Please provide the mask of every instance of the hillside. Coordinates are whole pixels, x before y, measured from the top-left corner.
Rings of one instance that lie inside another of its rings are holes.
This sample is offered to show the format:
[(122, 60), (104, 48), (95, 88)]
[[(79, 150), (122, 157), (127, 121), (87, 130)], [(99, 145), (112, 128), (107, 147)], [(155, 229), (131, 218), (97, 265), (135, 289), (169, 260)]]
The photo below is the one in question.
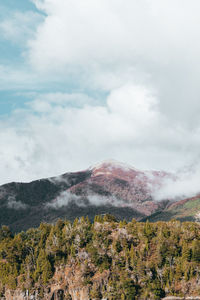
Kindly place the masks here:
[(143, 219), (144, 221), (148, 220), (152, 222), (155, 222), (160, 220), (167, 221), (171, 219), (176, 219), (182, 221), (199, 221), (200, 219), (200, 195), (191, 198), (187, 198), (179, 201), (173, 202), (168, 204), (164, 210), (160, 211), (158, 211), (150, 216), (146, 217)]
[(9, 229), (5, 226), (0, 229), (0, 298), (7, 300), (28, 300), (35, 299), (54, 300), (88, 300), (93, 299), (98, 300), (102, 299), (115, 300), (149, 300), (162, 299), (168, 296), (178, 296), (187, 299), (199, 299), (200, 290), (199, 285), (200, 259), (200, 227), (199, 223), (172, 221), (168, 222), (144, 223), (133, 220), (129, 223), (119, 222), (111, 215), (96, 216), (92, 224), (87, 218), (76, 219), (73, 223), (59, 220), (55, 225), (41, 224), (39, 228), (29, 230), (13, 236)]
[(87, 216), (92, 220), (96, 214), (111, 213), (119, 219), (125, 219), (130, 220), (134, 217), (138, 220), (150, 215), (156, 211), (164, 209), (168, 201), (156, 202), (152, 197), (152, 190), (159, 187), (164, 177), (169, 175), (167, 173), (152, 171), (144, 172), (123, 164), (113, 161), (107, 161), (89, 168), (84, 171), (64, 174), (60, 176), (38, 180), (28, 183), (11, 183), (0, 186), (0, 207), (1, 211), (0, 218), (0, 225), (9, 225), (11, 229), (16, 231), (25, 230), (31, 227), (39, 226), (40, 222), (53, 222), (60, 218), (66, 218), (73, 221), (76, 217)]
[(42, 222), (54, 223), (58, 218), (73, 220), (77, 217), (88, 216), (91, 221), (95, 215), (108, 213), (114, 215), (119, 220), (125, 219), (129, 221), (133, 218), (139, 221), (148, 219), (152, 221), (175, 219), (195, 221), (196, 215), (200, 210), (199, 197), (187, 198), (183, 198), (178, 201), (171, 199), (165, 199), (157, 202), (154, 198), (154, 193), (161, 188), (166, 179), (176, 180), (174, 175), (160, 171), (142, 171), (115, 161), (106, 161), (79, 172), (69, 173), (54, 177), (38, 180), (28, 183), (11, 183), (0, 186), (0, 225), (9, 225), (12, 230), (17, 232), (23, 230), (33, 227), (37, 227)]

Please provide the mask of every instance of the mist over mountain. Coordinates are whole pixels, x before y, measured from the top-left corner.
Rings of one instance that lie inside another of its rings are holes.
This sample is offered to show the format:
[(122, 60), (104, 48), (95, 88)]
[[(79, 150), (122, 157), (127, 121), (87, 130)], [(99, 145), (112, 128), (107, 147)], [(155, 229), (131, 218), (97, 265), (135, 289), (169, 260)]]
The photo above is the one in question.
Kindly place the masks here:
[[(29, 183), (18, 183), (14, 182), (0, 186), (0, 207), (1, 211), (0, 220), (1, 225), (9, 225), (13, 231), (24, 230), (31, 227), (37, 226), (42, 222), (54, 222), (59, 218), (73, 220), (77, 217), (88, 215), (92, 219), (95, 215), (109, 213), (114, 215), (119, 219), (125, 219), (130, 220), (133, 218), (140, 220), (147, 218), (165, 219), (169, 219), (175, 216), (173, 211), (171, 216), (167, 211), (174, 207), (172, 203), (184, 200), (186, 203), (191, 199), (182, 195), (175, 199), (173, 194), (162, 193), (166, 188), (166, 183), (178, 184), (179, 180), (175, 175), (161, 171), (142, 171), (134, 168), (128, 165), (110, 160), (93, 166), (83, 171), (71, 173), (66, 173), (60, 176), (37, 180)], [(185, 217), (194, 220), (198, 211), (190, 212), (188, 217), (186, 209)], [(198, 203), (198, 192), (194, 196), (192, 193), (190, 197), (197, 196), (196, 200)], [(176, 209), (179, 207), (177, 203)]]

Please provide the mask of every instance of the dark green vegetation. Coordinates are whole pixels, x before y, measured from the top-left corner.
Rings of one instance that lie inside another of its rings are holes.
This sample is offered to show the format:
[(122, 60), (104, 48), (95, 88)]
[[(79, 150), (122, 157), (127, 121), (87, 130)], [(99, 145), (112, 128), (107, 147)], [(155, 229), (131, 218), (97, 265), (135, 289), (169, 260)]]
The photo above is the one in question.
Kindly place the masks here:
[(13, 235), (7, 227), (3, 226), (0, 231), (0, 296), (4, 295), (5, 289), (16, 289), (33, 291), (37, 289), (41, 299), (46, 299), (45, 294), (55, 284), (63, 287), (63, 299), (71, 299), (72, 291), (76, 289), (87, 292), (89, 299), (100, 299), (104, 298), (113, 299), (161, 299), (167, 295), (198, 295), (200, 291), (199, 285), (200, 269), (200, 227), (199, 223), (187, 222), (181, 223), (177, 221), (150, 223), (139, 223), (134, 220), (128, 223), (124, 221), (117, 222), (113, 215), (95, 216), (94, 224), (90, 222), (88, 218), (77, 219), (73, 222), (58, 220), (55, 225), (41, 224), (39, 228)]

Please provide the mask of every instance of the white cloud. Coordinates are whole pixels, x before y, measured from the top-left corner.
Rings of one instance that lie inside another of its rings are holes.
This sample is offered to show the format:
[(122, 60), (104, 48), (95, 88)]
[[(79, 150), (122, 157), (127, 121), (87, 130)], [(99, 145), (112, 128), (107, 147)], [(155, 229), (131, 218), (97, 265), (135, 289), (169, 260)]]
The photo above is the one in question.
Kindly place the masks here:
[(19, 210), (28, 208), (28, 204), (27, 206), (26, 204), (21, 202), (19, 199), (17, 202), (14, 196), (9, 196), (7, 204), (7, 207), (11, 209)]
[(55, 198), (52, 202), (47, 203), (46, 208), (51, 208), (58, 209), (64, 206), (66, 206), (70, 203), (74, 203), (79, 206), (85, 205), (84, 204), (81, 200), (81, 198), (67, 191), (60, 193), (60, 195)]
[(187, 1), (183, 0), (165, 0), (161, 2), (157, 0), (129, 0), (125, 2), (121, 0), (87, 0), (83, 2), (79, 0), (33, 0), (37, 8), (46, 14), (45, 21), (38, 26), (36, 37), (30, 40), (28, 57), (33, 68), (43, 76), (59, 78), (68, 82), (72, 77), (80, 86), (92, 89), (111, 91), (126, 84), (143, 85), (147, 88), (151, 87), (157, 91), (159, 99), (159, 108), (172, 122), (177, 121), (183, 126), (194, 129), (199, 125), (199, 105), (200, 89), (199, 85), (200, 67), (200, 59), (199, 55), (200, 47), (200, 39), (199, 14), (200, 4), (198, 0)]
[(51, 208), (58, 209), (62, 207), (66, 206), (71, 203), (73, 203), (77, 205), (78, 206), (83, 207), (89, 204), (94, 206), (111, 205), (117, 207), (131, 207), (131, 203), (125, 203), (124, 201), (120, 200), (113, 196), (112, 197), (108, 197), (96, 195), (90, 195), (84, 199), (80, 196), (78, 196), (67, 191), (63, 191), (65, 192), (61, 192), (59, 196), (58, 196), (52, 201), (48, 203), (47, 202), (46, 208)]
[(200, 194), (200, 186), (199, 182), (200, 174), (200, 168), (199, 161), (196, 165), (191, 168), (179, 171), (176, 175), (177, 177), (173, 179), (171, 178), (166, 178), (166, 180), (164, 180), (163, 185), (160, 189), (155, 191), (153, 195), (155, 199), (159, 201), (160, 200), (168, 199), (179, 200), (186, 198), (188, 198)]
[(42, 79), (39, 83), (37, 74), (30, 72), (30, 70), (25, 67), (21, 65), (2, 64), (0, 64), (0, 91), (22, 89), (28, 89), (26, 88), (33, 89), (37, 87), (37, 88), (41, 86), (41, 83)]
[[(41, 22), (36, 22), (36, 26), (28, 19), (28, 15), (16, 14), (13, 20), (9, 19), (1, 23), (1, 31), (11, 39), (21, 40), (24, 48), (28, 47), (23, 55), (27, 64), (14, 69), (9, 66), (0, 66), (0, 89), (21, 88), (33, 89), (48, 88), (48, 94), (37, 95), (36, 99), (23, 110), (14, 112), (9, 120), (0, 122), (0, 183), (15, 180), (28, 180), (40, 177), (52, 176), (72, 170), (79, 170), (99, 161), (109, 158), (125, 161), (139, 168), (152, 168), (174, 170), (191, 163), (199, 157), (200, 141), (200, 121), (199, 117), (200, 107), (200, 88), (199, 84), (200, 70), (200, 39), (199, 14), (200, 4), (199, 0), (140, 0), (84, 0), (32, 0), (44, 15)], [(63, 88), (71, 87), (72, 93), (51, 92), (59, 82)], [(101, 101), (87, 94), (109, 95)], [(25, 25), (20, 28), (20, 21)]]
[[(199, 129), (192, 133), (168, 121), (158, 110), (158, 102), (155, 93), (143, 87), (127, 85), (113, 91), (108, 95), (105, 105), (93, 104), (82, 104), (80, 94), (52, 94), (40, 95), (24, 109), (15, 111), (9, 120), (0, 122), (0, 182), (23, 181), (58, 175), (62, 173), (84, 169), (99, 161), (110, 158), (128, 162), (138, 168), (149, 169), (153, 168), (171, 170), (181, 167), (192, 162), (194, 157), (198, 156), (200, 143), (199, 136)], [(72, 106), (68, 103), (77, 96), (77, 106)]]
[(32, 38), (34, 37), (36, 26), (43, 20), (42, 15), (31, 11), (23, 12), (23, 13), (19, 11), (15, 11), (8, 17), (7, 15), (0, 23), (0, 28), (1, 38), (7, 39), (13, 43), (26, 43), (27, 39)]
[(117, 115), (122, 115), (128, 121), (129, 119), (134, 121), (137, 125), (140, 123), (140, 125), (146, 125), (151, 123), (155, 121), (157, 117), (157, 111), (156, 113), (157, 105), (157, 99), (153, 96), (151, 92), (142, 87), (126, 85), (120, 88), (113, 90), (109, 96), (107, 101), (108, 107), (111, 111)]

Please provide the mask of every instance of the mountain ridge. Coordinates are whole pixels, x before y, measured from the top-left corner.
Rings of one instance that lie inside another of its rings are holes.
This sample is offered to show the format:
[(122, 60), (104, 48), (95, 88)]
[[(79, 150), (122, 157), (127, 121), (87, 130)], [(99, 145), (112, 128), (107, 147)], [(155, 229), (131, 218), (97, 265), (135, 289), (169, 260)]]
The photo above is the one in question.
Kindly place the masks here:
[(162, 201), (156, 201), (153, 197), (154, 191), (162, 186), (163, 181), (167, 178), (173, 178), (172, 174), (162, 171), (142, 171), (122, 163), (111, 160), (102, 162), (82, 171), (65, 173), (61, 175), (44, 179), (35, 180), (28, 183), (18, 183), (14, 182), (5, 184), (0, 187), (0, 210), (1, 208), (0, 221), (0, 225), (9, 225), (13, 231), (25, 230), (31, 227), (37, 226), (42, 222), (54, 222), (59, 218), (67, 218), (73, 221), (76, 217), (87, 216), (91, 219), (96, 215), (107, 213), (113, 214), (119, 219), (127, 219), (128, 221), (134, 218), (139, 221), (149, 217), (152, 221), (154, 214), (161, 212), (165, 212), (173, 201), (166, 199)]

